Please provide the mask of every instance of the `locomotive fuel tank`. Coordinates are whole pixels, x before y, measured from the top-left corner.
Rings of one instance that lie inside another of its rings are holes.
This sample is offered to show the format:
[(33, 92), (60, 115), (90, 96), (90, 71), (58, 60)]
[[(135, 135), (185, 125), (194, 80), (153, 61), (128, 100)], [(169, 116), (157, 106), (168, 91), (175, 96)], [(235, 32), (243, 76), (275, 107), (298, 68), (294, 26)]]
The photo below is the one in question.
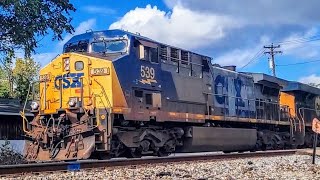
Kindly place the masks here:
[(185, 136), (184, 145), (182, 149), (179, 150), (182, 152), (195, 152), (218, 151), (227, 151), (225, 152), (240, 151), (253, 150), (256, 144), (257, 140), (257, 133), (256, 129), (231, 128), (211, 127), (205, 127), (192, 126), (185, 128)]

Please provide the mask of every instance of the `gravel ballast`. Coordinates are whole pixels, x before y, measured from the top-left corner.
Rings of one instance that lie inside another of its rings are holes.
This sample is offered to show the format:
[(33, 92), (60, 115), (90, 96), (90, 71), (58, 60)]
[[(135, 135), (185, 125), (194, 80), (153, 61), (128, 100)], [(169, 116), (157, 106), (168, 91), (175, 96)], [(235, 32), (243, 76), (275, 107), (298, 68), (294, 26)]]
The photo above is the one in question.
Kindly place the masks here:
[(50, 174), (26, 175), (17, 176), (10, 178), (2, 178), (5, 179), (67, 179), (137, 179), (223, 179), (227, 180), (240, 179), (291, 179), (320, 179), (320, 159), (317, 159), (316, 165), (311, 165), (311, 156), (307, 155), (292, 155), (288, 156), (283, 156), (260, 158), (251, 158), (230, 160), (214, 161), (187, 162), (175, 163), (132, 166), (128, 167), (103, 168), (88, 170), (83, 170), (75, 172), (59, 172)]

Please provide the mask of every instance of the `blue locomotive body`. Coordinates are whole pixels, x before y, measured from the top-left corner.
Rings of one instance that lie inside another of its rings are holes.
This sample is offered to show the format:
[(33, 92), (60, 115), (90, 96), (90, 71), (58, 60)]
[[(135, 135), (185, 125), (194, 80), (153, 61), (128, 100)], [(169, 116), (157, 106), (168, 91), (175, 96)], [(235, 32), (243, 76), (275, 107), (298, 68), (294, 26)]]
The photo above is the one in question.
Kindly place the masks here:
[[(221, 66), (213, 64), (210, 57), (202, 55), (183, 49), (157, 42), (139, 35), (120, 30), (108, 30), (106, 31), (90, 32), (72, 37), (64, 46), (64, 54), (42, 70), (43, 77), (49, 77), (50, 68), (60, 63), (59, 70), (64, 72), (56, 76), (54, 89), (47, 88), (47, 83), (51, 83), (50, 78), (44, 78), (43, 86), (52, 100), (47, 100), (45, 92), (43, 109), (33, 109), (37, 116), (30, 125), (34, 126), (33, 132), (26, 131), (30, 137), (30, 147), (42, 153), (30, 154), (33, 159), (49, 159), (49, 153), (51, 159), (67, 159), (65, 153), (69, 156), (72, 148), (73, 155), (78, 159), (87, 158), (91, 155), (118, 157), (118, 156), (137, 157), (150, 153), (162, 156), (175, 152), (224, 151), (235, 151), (280, 149), (311, 146), (311, 119), (318, 117), (320, 104), (320, 89), (296, 82), (292, 82), (260, 73), (237, 72), (234, 66)], [(60, 99), (50, 96), (50, 92), (60, 95)], [(71, 101), (63, 104), (63, 98)], [(60, 134), (49, 133), (51, 130)], [(41, 124), (48, 124), (42, 128)], [(39, 140), (39, 136), (46, 136)]]

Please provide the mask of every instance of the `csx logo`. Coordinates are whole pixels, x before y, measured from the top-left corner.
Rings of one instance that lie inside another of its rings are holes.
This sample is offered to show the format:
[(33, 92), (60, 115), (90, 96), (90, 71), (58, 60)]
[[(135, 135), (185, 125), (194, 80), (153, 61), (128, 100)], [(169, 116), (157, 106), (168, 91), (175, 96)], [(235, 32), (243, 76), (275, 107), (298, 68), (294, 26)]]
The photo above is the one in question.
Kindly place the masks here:
[(82, 85), (80, 81), (80, 78), (84, 76), (84, 73), (68, 73), (70, 74), (66, 74), (58, 76), (55, 77), (55, 87), (56, 89), (60, 89), (59, 81), (61, 80), (61, 82), (63, 89), (70, 88), (77, 88), (82, 87)]

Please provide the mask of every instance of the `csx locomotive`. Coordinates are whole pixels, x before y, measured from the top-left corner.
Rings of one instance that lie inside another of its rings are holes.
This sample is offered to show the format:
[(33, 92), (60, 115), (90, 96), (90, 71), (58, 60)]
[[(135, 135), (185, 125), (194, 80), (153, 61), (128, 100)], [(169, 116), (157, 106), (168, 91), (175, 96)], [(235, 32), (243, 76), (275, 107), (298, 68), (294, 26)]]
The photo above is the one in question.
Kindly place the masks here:
[(312, 142), (310, 123), (313, 118), (318, 116), (320, 90), (301, 83), (288, 81), (260, 73), (236, 72), (234, 66), (221, 66), (211, 63), (212, 58), (186, 50), (160, 43), (139, 35), (120, 30), (108, 30), (106, 31), (90, 32), (72, 37), (64, 46), (63, 53), (40, 70), (40, 82), (39, 99), (30, 104), (35, 117), (31, 122), (23, 118), (23, 128), (27, 141), (25, 149), (26, 158), (32, 161), (122, 157), (139, 157), (146, 155), (166, 156), (174, 152), (190, 152), (213, 151), (236, 152), (275, 149), (283, 149), (310, 146)]

